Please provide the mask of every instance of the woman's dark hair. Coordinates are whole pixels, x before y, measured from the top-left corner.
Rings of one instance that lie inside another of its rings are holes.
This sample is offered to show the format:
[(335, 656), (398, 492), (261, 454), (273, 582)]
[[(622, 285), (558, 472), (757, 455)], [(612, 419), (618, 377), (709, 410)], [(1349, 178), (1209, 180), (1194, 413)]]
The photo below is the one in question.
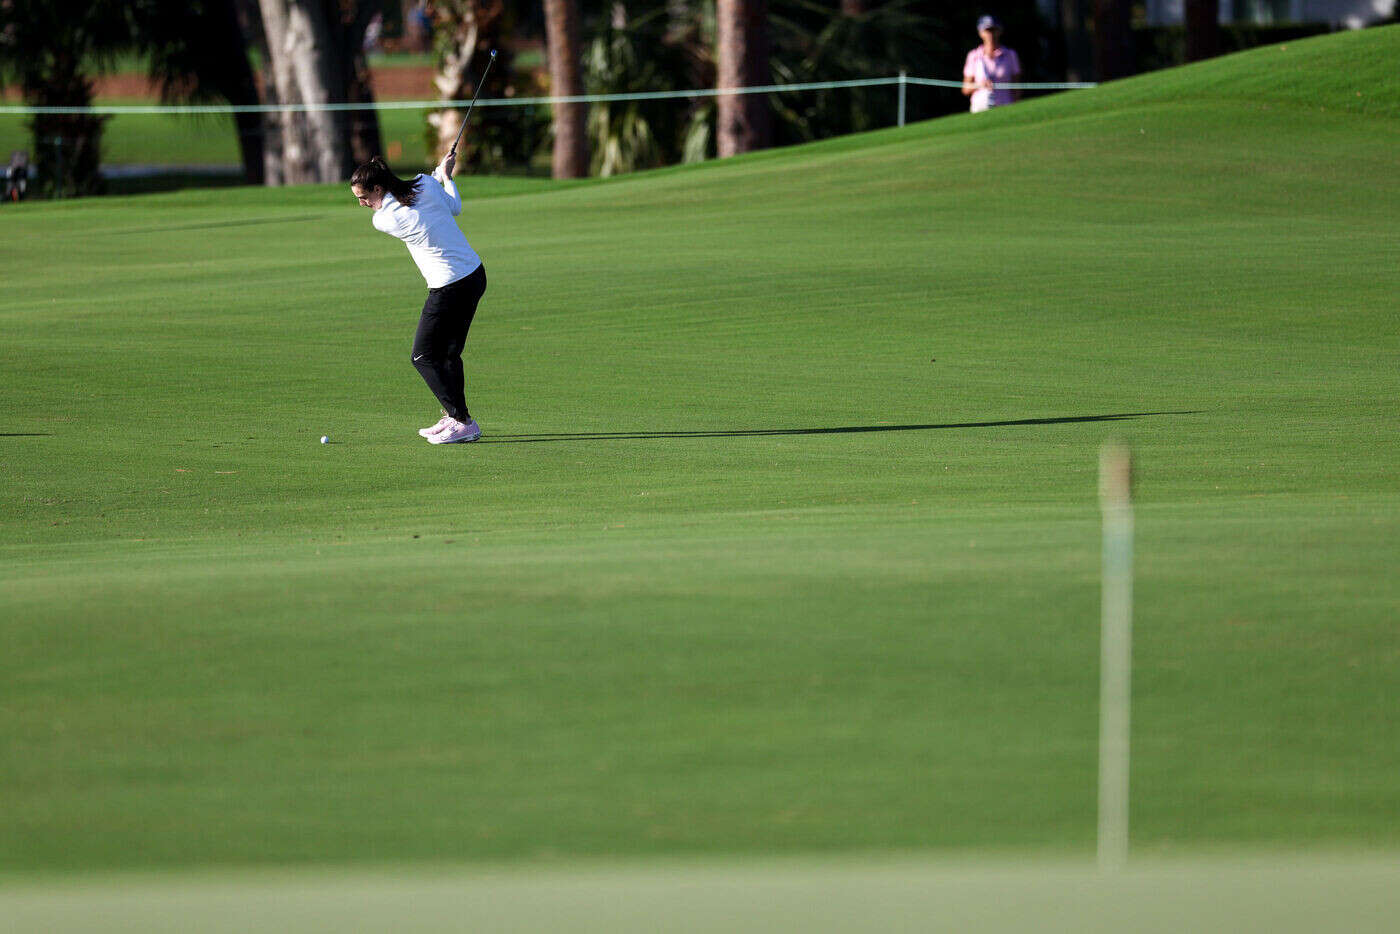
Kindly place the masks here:
[(367, 190), (374, 187), (379, 187), (390, 193), (403, 205), (412, 207), (419, 193), (417, 179), (401, 179), (392, 172), (382, 158), (377, 156), (355, 169), (350, 180), (351, 185)]

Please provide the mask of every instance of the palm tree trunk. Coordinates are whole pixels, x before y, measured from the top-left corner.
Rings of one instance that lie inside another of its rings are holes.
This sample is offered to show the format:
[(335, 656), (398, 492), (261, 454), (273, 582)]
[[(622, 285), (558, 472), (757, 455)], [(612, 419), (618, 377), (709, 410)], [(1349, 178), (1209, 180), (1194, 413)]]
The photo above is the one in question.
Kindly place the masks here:
[[(583, 87), (580, 49), (581, 43), (577, 0), (544, 0), (551, 92), (552, 96), (576, 96), (583, 93)], [(554, 140), (552, 160), (552, 175), (556, 178), (578, 178), (587, 176), (589, 165), (588, 141), (586, 131), (587, 105), (580, 103), (554, 104)]]
[[(722, 90), (769, 83), (767, 0), (716, 0), (717, 88)], [(764, 148), (771, 144), (771, 111), (765, 95), (729, 95), (721, 94), (717, 101), (717, 151), (720, 158)]]

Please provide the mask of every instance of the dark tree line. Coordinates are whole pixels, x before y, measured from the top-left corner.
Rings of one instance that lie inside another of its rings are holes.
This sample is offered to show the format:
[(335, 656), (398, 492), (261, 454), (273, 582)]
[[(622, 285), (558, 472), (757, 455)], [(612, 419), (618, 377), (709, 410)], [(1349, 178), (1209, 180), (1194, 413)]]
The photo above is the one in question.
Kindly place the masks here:
[[(393, 0), (0, 0), (0, 79), (18, 84), (27, 105), (83, 108), (93, 103), (93, 74), (126, 53), (143, 58), (164, 102), (285, 104), (290, 110), (235, 115), (245, 175), (251, 183), (282, 184), (343, 180), (355, 165), (383, 151), (376, 111), (323, 109), (324, 104), (373, 104), (374, 95), (362, 42), (371, 18)], [(713, 85), (717, 89), (864, 75), (904, 65), (919, 67), (921, 51), (946, 51), (962, 17), (971, 43), (972, 4), (930, 7), (919, 0), (714, 0), (711, 20), (704, 0), (599, 0), (543, 0), (527, 9), (499, 0), (434, 0), (435, 88), (445, 105), (469, 99), (489, 49), (501, 49), (488, 96), (546, 91), (560, 97), (592, 91)], [(642, 105), (557, 104), (552, 110), (552, 169), (557, 178), (636, 168), (668, 159), (734, 154), (886, 121), (881, 98), (843, 91), (844, 96), (726, 95), (692, 105), (678, 120)], [(1059, 0), (1060, 66), (1073, 78), (1112, 78), (1130, 74), (1130, 0)], [(72, 194), (98, 191), (103, 117), (84, 113), (35, 115), (30, 122), (41, 187)], [(536, 146), (538, 128), (512, 129), (504, 115), (478, 112), (461, 150), (461, 166), (497, 167), (519, 149)], [(549, 87), (528, 89), (513, 70), (508, 38), (517, 20), (543, 21)], [(1186, 0), (1187, 58), (1216, 55), (1218, 0)], [(425, 132), (435, 157), (445, 153), (460, 126), (461, 107), (449, 105), (429, 116)], [(1029, 0), (1003, 0), (1002, 11), (1025, 8), (1028, 23), (1037, 19)], [(585, 44), (585, 22), (598, 23), (592, 45)], [(263, 65), (260, 73), (251, 65), (250, 50)]]
[[(124, 55), (141, 56), (165, 103), (293, 104), (373, 103), (373, 92), (361, 41), (376, 5), (358, 0), (0, 0), (0, 76), (19, 85), (25, 104), (38, 107), (84, 108), (93, 104), (93, 75)], [(344, 179), (355, 164), (382, 150), (375, 111), (313, 111), (235, 115), (245, 175), (249, 182), (275, 184)], [(67, 194), (87, 194), (102, 190), (99, 168), (104, 117), (87, 113), (39, 114), (29, 121), (40, 188)], [(250, 65), (249, 48), (256, 49), (267, 67), (262, 81)]]
[[(128, 47), (141, 15), (129, 5), (115, 0), (95, 0), (85, 3), (53, 2), (49, 0), (0, 0), (0, 76), (19, 85), (26, 105), (49, 107), (86, 107), (92, 104), (94, 87), (88, 69), (113, 58)], [(38, 171), (40, 186), (76, 195), (100, 191), (100, 140), (106, 118), (90, 114), (36, 114), (28, 123), (34, 139), (34, 163)]]

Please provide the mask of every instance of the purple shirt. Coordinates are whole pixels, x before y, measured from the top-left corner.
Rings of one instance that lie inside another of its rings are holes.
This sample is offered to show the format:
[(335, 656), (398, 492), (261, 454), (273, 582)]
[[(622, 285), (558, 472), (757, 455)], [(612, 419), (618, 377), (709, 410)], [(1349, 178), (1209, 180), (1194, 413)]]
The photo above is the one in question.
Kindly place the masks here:
[[(987, 80), (996, 85), (1014, 81), (1021, 75), (1021, 67), (1016, 52), (1008, 47), (999, 47), (991, 58), (986, 55), (982, 46), (978, 46), (967, 54), (963, 71), (964, 78), (976, 82)], [(996, 106), (1011, 104), (1015, 100), (1011, 91), (998, 87), (991, 91), (980, 89), (971, 94), (971, 111), (977, 112)]]

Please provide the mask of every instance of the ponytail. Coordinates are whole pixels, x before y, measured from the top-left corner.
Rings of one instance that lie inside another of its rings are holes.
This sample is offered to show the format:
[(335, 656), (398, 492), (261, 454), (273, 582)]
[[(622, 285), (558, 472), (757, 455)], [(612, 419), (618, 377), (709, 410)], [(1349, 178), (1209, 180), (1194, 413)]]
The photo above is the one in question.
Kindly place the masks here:
[(355, 169), (350, 180), (352, 186), (357, 186), (365, 190), (378, 186), (391, 194), (404, 206), (413, 206), (419, 192), (417, 179), (401, 179), (392, 172), (382, 158), (377, 156)]

